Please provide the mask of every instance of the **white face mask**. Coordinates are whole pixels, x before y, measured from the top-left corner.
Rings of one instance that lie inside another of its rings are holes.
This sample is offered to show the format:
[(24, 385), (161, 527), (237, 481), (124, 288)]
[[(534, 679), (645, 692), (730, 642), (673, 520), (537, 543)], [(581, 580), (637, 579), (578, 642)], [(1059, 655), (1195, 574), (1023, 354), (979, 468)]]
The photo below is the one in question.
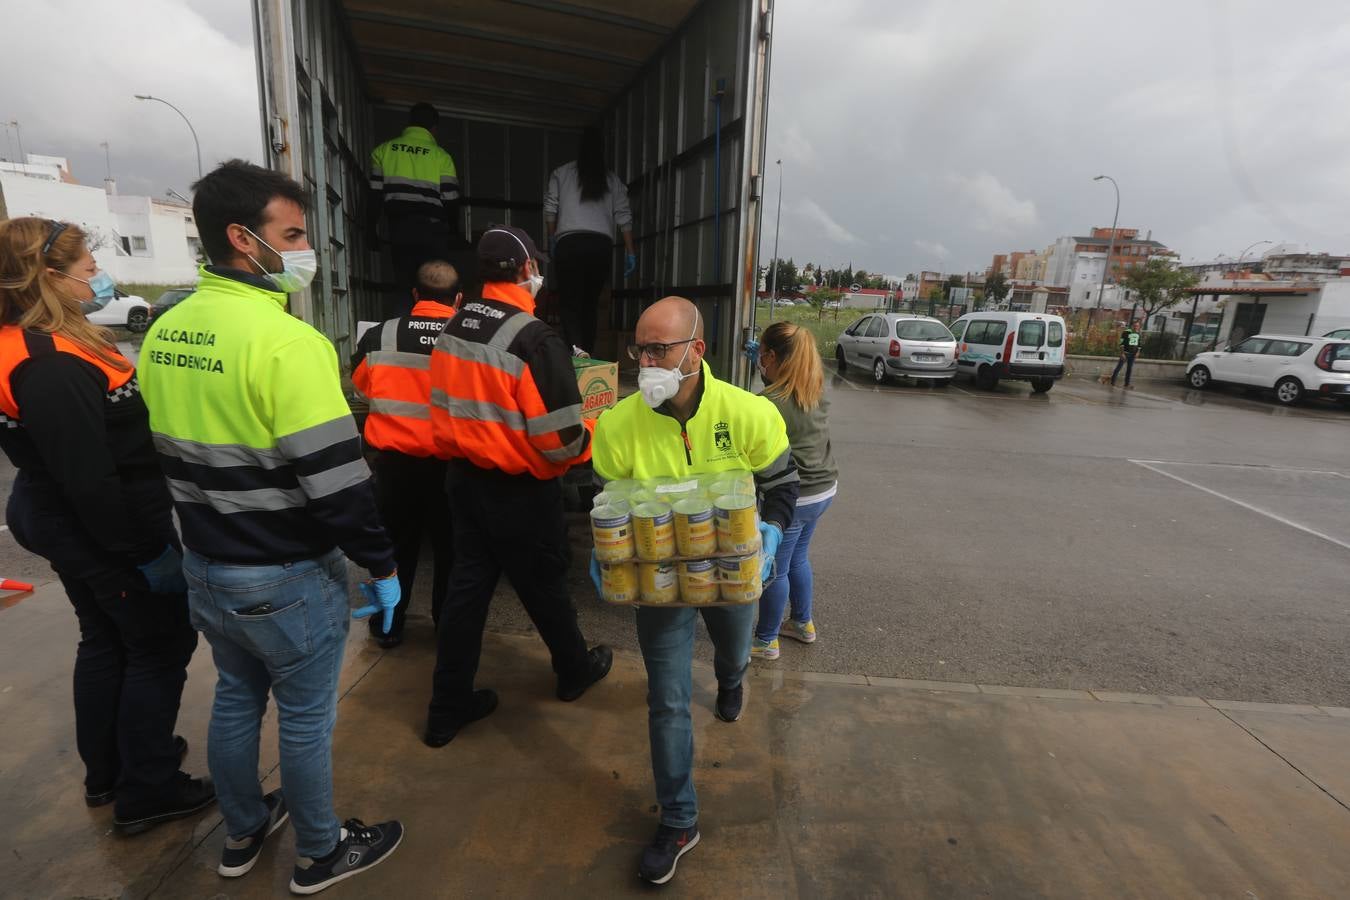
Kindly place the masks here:
[(539, 290), (543, 287), (544, 279), (542, 275), (536, 273), (531, 275), (523, 282), (517, 284), (528, 290), (532, 297), (537, 297)]
[(317, 271), (317, 255), (313, 249), (292, 251), (277, 251), (246, 227), (246, 231), (281, 259), (283, 269), (279, 272), (269, 272), (250, 255), (249, 260), (283, 293), (293, 293), (303, 290), (309, 286)]
[(697, 320), (690, 341), (685, 344), (685, 348), (678, 364), (673, 368), (669, 369), (654, 365), (640, 368), (638, 382), (639, 389), (644, 401), (649, 407), (656, 409), (677, 394), (684, 379), (691, 377), (696, 373), (682, 373), (680, 370), (686, 359), (693, 340), (697, 332)]

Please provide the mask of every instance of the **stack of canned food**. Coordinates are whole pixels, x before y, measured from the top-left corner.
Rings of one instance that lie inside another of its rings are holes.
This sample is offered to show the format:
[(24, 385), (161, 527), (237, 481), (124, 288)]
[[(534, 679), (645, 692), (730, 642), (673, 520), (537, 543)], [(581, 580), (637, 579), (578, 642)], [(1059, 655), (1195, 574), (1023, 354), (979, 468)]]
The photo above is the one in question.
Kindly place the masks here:
[(689, 477), (610, 481), (595, 497), (591, 517), (596, 556), (601, 572), (601, 591), (604, 601), (620, 605), (671, 606), (701, 606), (743, 604), (756, 601), (762, 592), (759, 524), (753, 478), (750, 473), (731, 471)]

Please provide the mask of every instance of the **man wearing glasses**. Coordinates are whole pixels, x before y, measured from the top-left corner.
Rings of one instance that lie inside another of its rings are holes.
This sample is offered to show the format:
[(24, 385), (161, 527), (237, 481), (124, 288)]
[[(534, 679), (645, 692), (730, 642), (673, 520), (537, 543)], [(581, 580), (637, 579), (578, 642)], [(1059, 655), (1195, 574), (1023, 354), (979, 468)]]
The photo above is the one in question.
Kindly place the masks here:
[[(668, 297), (650, 306), (640, 317), (630, 355), (639, 362), (639, 394), (628, 397), (596, 420), (592, 459), (596, 475), (605, 480), (752, 471), (760, 501), (763, 558), (771, 562), (784, 532), (792, 521), (799, 487), (784, 421), (772, 402), (714, 378), (704, 362), (703, 322), (696, 306), (686, 298)], [(640, 607), (636, 612), (637, 632), (648, 676), (649, 734), (654, 778), (661, 814), (659, 828), (641, 858), (639, 876), (659, 885), (672, 879), (678, 859), (699, 841), (697, 801), (692, 779), (693, 748), (691, 667), (696, 621), (701, 612), (712, 641), (718, 688), (715, 715), (729, 723), (740, 718), (756, 604), (720, 607)], [(593, 561), (592, 578), (598, 581), (598, 569)]]

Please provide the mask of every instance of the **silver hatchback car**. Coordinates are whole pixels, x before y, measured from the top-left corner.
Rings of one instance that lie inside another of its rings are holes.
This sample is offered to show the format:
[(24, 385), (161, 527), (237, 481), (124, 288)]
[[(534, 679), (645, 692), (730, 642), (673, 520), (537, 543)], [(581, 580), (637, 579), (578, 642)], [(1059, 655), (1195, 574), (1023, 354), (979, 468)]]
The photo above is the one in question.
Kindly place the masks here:
[(839, 372), (843, 373), (852, 365), (869, 372), (877, 384), (885, 382), (888, 377), (929, 380), (939, 384), (947, 384), (956, 373), (956, 343), (952, 334), (940, 320), (928, 317), (896, 313), (877, 313), (861, 317), (839, 335), (835, 356)]

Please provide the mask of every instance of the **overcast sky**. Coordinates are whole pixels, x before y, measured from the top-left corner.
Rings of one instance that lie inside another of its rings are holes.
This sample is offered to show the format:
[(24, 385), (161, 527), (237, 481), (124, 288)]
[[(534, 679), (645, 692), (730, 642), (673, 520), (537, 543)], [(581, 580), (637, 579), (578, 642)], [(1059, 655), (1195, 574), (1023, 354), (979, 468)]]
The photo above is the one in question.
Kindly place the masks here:
[[(1090, 180), (1104, 171), (1121, 184), (1120, 225), (1148, 230), (1187, 259), (1239, 254), (1253, 240), (1289, 242), (1336, 253), (1350, 253), (1350, 22), (1339, 0), (1269, 3), (1139, 0), (1127, 4), (914, 0), (831, 0), (827, 16), (819, 0), (777, 0), (764, 255), (771, 249), (778, 157), (783, 159), (784, 191), (780, 256), (899, 274), (926, 268), (983, 270), (994, 252), (1043, 248), (1057, 237), (1109, 224), (1115, 198), (1109, 183)], [(78, 0), (4, 1), (0, 44), (7, 77), (0, 81), (0, 121), (19, 120), (26, 151), (68, 156), (80, 181), (98, 185), (104, 174), (102, 140), (110, 143), (113, 171), (123, 192), (161, 196), (169, 186), (185, 193), (196, 172), (191, 137), (170, 108), (132, 99), (134, 93), (158, 94), (182, 108), (198, 131), (206, 167), (231, 156), (260, 157), (258, 105), (248, 0), (141, 0), (131, 5)], [(14, 129), (5, 129), (0, 155), (14, 156)]]

